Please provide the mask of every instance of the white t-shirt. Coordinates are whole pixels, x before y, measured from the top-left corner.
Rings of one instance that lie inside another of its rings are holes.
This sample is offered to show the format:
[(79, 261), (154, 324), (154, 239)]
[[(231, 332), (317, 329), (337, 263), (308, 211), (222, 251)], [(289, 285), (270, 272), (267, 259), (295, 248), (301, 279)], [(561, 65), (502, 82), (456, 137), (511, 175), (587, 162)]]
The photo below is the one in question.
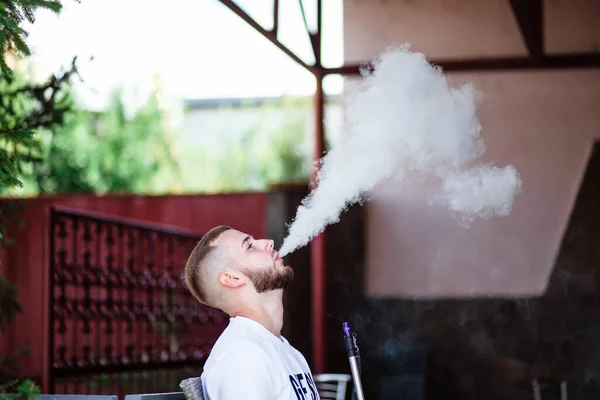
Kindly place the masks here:
[(230, 319), (230, 323), (215, 343), (206, 362), (201, 376), (203, 389), (207, 400), (276, 400), (318, 400), (319, 396), (308, 364), (301, 353), (290, 345), (284, 337), (278, 338), (256, 321), (238, 316)]

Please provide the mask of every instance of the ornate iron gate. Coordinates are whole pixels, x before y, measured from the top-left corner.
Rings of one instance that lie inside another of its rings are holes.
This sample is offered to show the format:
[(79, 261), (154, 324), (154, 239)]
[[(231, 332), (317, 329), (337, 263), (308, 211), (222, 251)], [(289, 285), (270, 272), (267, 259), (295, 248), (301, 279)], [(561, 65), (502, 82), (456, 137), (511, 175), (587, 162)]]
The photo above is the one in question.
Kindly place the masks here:
[(179, 380), (192, 376), (198, 376), (212, 346), (229, 319), (221, 312), (198, 303), (186, 289), (183, 279), (183, 268), (189, 254), (201, 236), (197, 233), (125, 219), (56, 207), (50, 210), (49, 221), (48, 262), (45, 279), (46, 291), (44, 392), (68, 394), (114, 394), (179, 391)]

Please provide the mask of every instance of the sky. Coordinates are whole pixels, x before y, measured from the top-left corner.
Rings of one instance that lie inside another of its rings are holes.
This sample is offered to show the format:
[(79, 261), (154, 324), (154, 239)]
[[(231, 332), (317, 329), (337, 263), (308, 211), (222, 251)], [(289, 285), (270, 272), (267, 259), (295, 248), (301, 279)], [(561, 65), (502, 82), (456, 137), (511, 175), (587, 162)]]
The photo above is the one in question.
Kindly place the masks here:
[[(102, 108), (111, 89), (121, 86), (126, 87), (132, 100), (137, 96), (143, 97), (157, 81), (158, 75), (165, 99), (277, 96), (284, 95), (313, 94), (315, 85), (313, 76), (292, 60), (217, 0), (82, 0), (80, 4), (72, 0), (63, 0), (64, 7), (59, 16), (47, 11), (36, 12), (36, 23), (25, 28), (31, 33), (27, 41), (33, 52), (32, 62), (39, 77), (44, 77), (68, 65), (74, 56), (79, 56), (80, 71), (85, 83), (77, 85), (77, 94), (81, 104), (92, 108)], [(343, 61), (342, 16), (342, 0), (325, 0), (323, 4), (323, 64), (328, 67), (340, 66)], [(310, 63), (314, 60), (297, 1), (280, 1), (280, 39), (299, 56)], [(236, 2), (268, 30), (272, 25), (272, 0), (237, 0)], [(324, 83), (327, 94), (340, 94), (343, 86), (342, 77), (331, 77)], [(309, 25), (315, 25), (316, 0), (303, 0)]]

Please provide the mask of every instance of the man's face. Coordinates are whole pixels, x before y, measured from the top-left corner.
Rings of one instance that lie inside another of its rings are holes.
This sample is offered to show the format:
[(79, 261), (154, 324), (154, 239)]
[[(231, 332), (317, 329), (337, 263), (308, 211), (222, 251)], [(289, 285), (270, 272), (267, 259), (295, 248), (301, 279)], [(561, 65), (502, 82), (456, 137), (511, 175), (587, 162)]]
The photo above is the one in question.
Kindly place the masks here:
[(239, 269), (253, 284), (258, 293), (262, 293), (268, 291), (287, 288), (293, 279), (294, 274), (292, 268), (284, 265), (282, 260), (273, 248), (273, 241), (266, 239), (256, 239), (242, 232), (235, 230), (227, 230), (216, 240), (215, 245), (226, 247), (228, 252)]

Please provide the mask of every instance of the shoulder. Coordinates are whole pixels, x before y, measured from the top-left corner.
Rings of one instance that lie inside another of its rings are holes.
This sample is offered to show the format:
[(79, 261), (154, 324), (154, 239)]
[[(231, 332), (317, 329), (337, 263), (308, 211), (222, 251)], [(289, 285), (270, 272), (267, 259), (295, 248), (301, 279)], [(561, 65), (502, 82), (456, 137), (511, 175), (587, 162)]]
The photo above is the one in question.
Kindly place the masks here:
[(239, 367), (248, 368), (259, 365), (263, 368), (268, 368), (270, 363), (268, 355), (264, 348), (264, 344), (249, 330), (240, 324), (230, 324), (223, 332), (212, 347), (210, 354), (203, 369), (209, 374), (214, 370), (223, 368), (234, 369)]
[(211, 350), (211, 356), (208, 358), (219, 358), (221, 355), (229, 353), (232, 347), (237, 346), (250, 352), (256, 351), (256, 348), (261, 348), (261, 342), (252, 331), (242, 324), (232, 321), (222, 333), (214, 344)]
[(235, 361), (241, 361), (248, 360), (248, 362), (255, 362), (264, 361), (268, 359), (267, 353), (264, 350), (258, 343), (250, 340), (241, 340), (230, 344), (225, 348), (220, 349), (218, 353), (214, 354), (217, 362), (224, 360)]
[(217, 354), (211, 354), (205, 365), (203, 373), (203, 381), (210, 398), (220, 398), (235, 399), (242, 398), (254, 400), (273, 398), (273, 390), (276, 371), (264, 350), (258, 345), (252, 341), (242, 340), (231, 345)]

